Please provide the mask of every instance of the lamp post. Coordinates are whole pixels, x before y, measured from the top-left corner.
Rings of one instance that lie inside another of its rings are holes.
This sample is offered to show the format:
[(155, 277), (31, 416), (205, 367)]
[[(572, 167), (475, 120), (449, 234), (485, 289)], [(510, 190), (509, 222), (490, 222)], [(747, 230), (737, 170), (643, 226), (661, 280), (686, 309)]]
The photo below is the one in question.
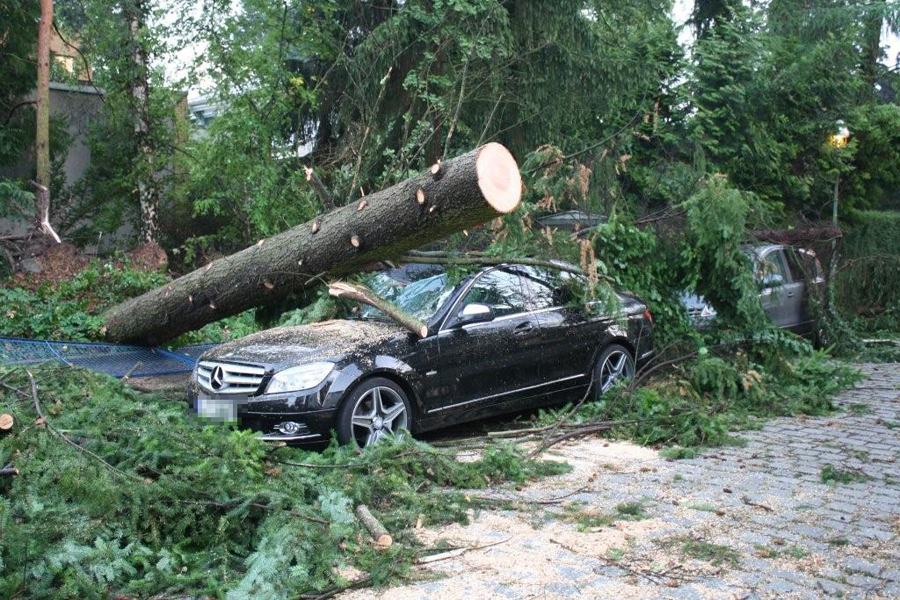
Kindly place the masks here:
[[(848, 129), (842, 120), (838, 120), (836, 124), (837, 131), (829, 136), (829, 145), (833, 148), (838, 150), (846, 147), (849, 141), (850, 133)], [(837, 226), (839, 197), (840, 173), (838, 172), (835, 180), (833, 198), (833, 209), (832, 220), (835, 227)]]
[[(828, 139), (828, 143), (835, 151), (839, 151), (847, 146), (850, 136), (849, 130), (841, 119), (836, 122), (836, 132), (831, 134)], [(837, 262), (836, 249), (837, 241), (836, 237), (831, 242), (831, 251), (828, 287), (830, 297), (837, 268)], [(838, 171), (835, 179), (833, 191), (832, 223), (837, 229), (838, 221), (839, 191), (840, 189), (840, 171)]]

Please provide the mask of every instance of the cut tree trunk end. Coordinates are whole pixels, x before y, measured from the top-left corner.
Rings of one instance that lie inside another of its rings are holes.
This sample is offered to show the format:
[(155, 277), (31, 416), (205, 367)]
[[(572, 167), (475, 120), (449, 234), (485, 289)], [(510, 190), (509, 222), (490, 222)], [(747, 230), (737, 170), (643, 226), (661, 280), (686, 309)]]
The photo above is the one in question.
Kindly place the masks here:
[[(370, 264), (390, 259), (410, 250), (511, 212), (518, 207), (522, 190), (521, 179), (516, 161), (504, 146), (492, 143), (441, 164), (442, 176), (436, 180), (427, 172), (384, 190), (367, 195), (365, 210), (359, 211), (357, 203), (350, 203), (235, 254), (215, 261), (162, 287), (114, 307), (104, 314), (103, 332), (110, 341), (159, 344), (218, 320), (251, 308), (276, 305), (290, 295), (328, 278), (335, 279), (357, 271)], [(416, 202), (416, 191), (421, 188), (427, 199), (427, 211)], [(352, 244), (352, 235), (360, 242), (358, 248)]]
[(10, 414), (4, 413), (0, 415), (0, 432), (6, 433), (12, 429), (14, 425), (14, 417)]
[(363, 285), (344, 282), (334, 282), (329, 285), (329, 294), (339, 299), (345, 299), (371, 306), (383, 312), (393, 320), (419, 337), (424, 338), (428, 336), (428, 329), (425, 324), (382, 297), (369, 288)]
[(360, 504), (355, 511), (358, 518), (365, 527), (372, 537), (379, 549), (386, 549), (390, 548), (393, 542), (392, 537), (383, 525), (372, 514), (366, 505)]

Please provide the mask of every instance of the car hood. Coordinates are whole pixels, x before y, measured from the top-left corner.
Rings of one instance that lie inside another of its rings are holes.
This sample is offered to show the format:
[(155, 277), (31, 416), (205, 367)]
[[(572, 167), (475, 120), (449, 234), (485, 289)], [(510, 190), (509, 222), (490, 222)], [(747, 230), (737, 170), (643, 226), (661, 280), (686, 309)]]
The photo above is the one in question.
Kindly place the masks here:
[(218, 360), (250, 363), (279, 368), (322, 360), (335, 361), (348, 354), (363, 353), (369, 348), (390, 338), (404, 335), (406, 331), (396, 324), (377, 321), (349, 320), (334, 320), (307, 325), (275, 328), (253, 334), (215, 347), (204, 354), (200, 360)]

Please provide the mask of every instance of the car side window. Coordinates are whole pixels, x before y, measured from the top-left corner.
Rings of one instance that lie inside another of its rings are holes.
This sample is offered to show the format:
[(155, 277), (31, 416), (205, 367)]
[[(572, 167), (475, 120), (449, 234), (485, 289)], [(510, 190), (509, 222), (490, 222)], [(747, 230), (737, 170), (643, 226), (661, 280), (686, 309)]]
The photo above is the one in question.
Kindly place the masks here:
[(795, 280), (800, 279), (807, 281), (813, 281), (823, 278), (823, 273), (820, 265), (814, 253), (808, 250), (800, 249), (790, 249), (787, 253), (789, 265), (794, 276)]
[(501, 269), (494, 269), (480, 276), (471, 286), (459, 308), (461, 312), (468, 304), (477, 303), (489, 305), (497, 317), (521, 313), (525, 311), (527, 292), (526, 284), (518, 275)]
[(757, 264), (756, 271), (756, 279), (763, 284), (771, 284), (775, 286), (790, 282), (790, 275), (783, 257), (783, 253), (779, 250), (773, 250), (763, 256)]
[(520, 273), (526, 285), (527, 294), (526, 303), (526, 310), (531, 311), (566, 306), (571, 299), (570, 283), (566, 276), (570, 274), (553, 269), (547, 269), (528, 266), (515, 267)]

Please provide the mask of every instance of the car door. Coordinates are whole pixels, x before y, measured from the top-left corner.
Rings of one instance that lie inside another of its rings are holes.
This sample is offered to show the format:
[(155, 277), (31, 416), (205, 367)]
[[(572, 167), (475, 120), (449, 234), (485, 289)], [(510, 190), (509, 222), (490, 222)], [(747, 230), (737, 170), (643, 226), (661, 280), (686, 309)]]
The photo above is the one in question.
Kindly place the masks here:
[(600, 343), (604, 326), (593, 327), (587, 318), (583, 309), (574, 304), (572, 289), (574, 275), (554, 269), (546, 269), (527, 266), (519, 269), (528, 286), (527, 308), (537, 317), (541, 332), (542, 348), (542, 360), (540, 366), (540, 373), (545, 392), (550, 394), (585, 386), (589, 380), (589, 365), (592, 353)]
[(760, 293), (761, 302), (763, 307), (777, 327), (795, 329), (801, 324), (802, 282), (794, 282), (782, 248), (773, 248), (762, 254), (757, 265), (757, 279), (763, 287)]
[[(535, 386), (540, 383), (541, 344), (540, 329), (534, 315), (526, 310), (526, 286), (519, 275), (503, 266), (485, 271), (477, 277), (451, 312), (438, 335), (440, 360), (433, 377), (444, 393), (441, 411), (473, 411), (472, 418), (489, 413), (497, 404), (527, 397), (540, 393)], [(471, 303), (488, 305), (494, 312), (495, 318), (487, 322), (455, 326), (456, 317)]]
[(802, 333), (808, 333), (813, 330), (815, 318), (812, 303), (817, 301), (821, 304), (824, 300), (824, 274), (815, 253), (809, 250), (789, 248), (785, 252), (793, 278), (801, 284), (800, 292), (799, 323), (798, 331)]

